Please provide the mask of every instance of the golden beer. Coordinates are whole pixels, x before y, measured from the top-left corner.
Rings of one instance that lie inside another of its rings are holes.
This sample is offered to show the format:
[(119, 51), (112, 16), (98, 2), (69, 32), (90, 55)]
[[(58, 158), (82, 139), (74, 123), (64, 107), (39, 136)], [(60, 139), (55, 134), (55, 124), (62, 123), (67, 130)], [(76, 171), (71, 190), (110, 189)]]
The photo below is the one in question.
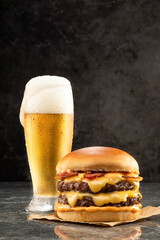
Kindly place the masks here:
[(20, 111), (20, 122), (24, 128), (26, 145), (29, 164), (33, 187), (33, 198), (26, 210), (33, 211), (49, 211), (53, 209), (57, 194), (55, 177), (56, 175), (56, 165), (59, 160), (71, 151), (73, 134), (73, 100), (72, 89), (69, 81), (63, 77), (51, 76), (40, 76), (30, 80), (26, 85)]
[(51, 197), (57, 195), (56, 185), (56, 181), (53, 176), (56, 176), (56, 171), (55, 169), (56, 165), (60, 159), (71, 151), (72, 144), (73, 130), (73, 114), (31, 114), (29, 113), (24, 115), (24, 126), (26, 145), (28, 157), (32, 179), (34, 194), (41, 196), (47, 196)]

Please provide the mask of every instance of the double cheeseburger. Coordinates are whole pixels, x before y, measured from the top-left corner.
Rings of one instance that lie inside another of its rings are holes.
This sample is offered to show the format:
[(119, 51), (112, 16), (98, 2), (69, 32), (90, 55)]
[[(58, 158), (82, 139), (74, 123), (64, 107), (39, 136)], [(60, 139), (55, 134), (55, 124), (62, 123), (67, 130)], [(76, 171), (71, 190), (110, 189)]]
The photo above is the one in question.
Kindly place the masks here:
[(88, 147), (73, 151), (60, 160), (56, 168), (57, 172), (57, 177), (59, 180), (57, 184), (57, 188), (60, 193), (58, 197), (58, 200), (55, 205), (55, 210), (60, 218), (67, 221), (83, 222), (106, 221), (128, 221), (136, 219), (139, 215), (140, 210), (142, 206), (140, 200), (142, 197), (139, 191), (139, 183), (142, 179), (139, 175), (139, 169), (138, 164), (132, 156), (121, 150), (109, 147)]

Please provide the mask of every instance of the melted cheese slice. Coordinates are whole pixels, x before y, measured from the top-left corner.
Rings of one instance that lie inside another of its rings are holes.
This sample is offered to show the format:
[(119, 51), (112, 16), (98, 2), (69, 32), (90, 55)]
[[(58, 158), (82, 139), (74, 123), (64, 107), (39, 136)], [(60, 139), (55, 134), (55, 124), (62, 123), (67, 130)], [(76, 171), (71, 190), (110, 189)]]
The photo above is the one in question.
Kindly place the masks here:
[(93, 206), (87, 207), (74, 207), (72, 208), (68, 205), (59, 204), (57, 201), (54, 207), (55, 212), (56, 211), (62, 212), (75, 211), (79, 211), (77, 212), (82, 211), (92, 212), (101, 211), (112, 211), (116, 212), (123, 211), (130, 211), (135, 213), (140, 211), (140, 210), (142, 206), (140, 203), (136, 205), (124, 207), (116, 207), (112, 206), (98, 207)]
[(92, 192), (95, 193), (99, 192), (106, 184), (114, 185), (119, 182), (122, 181), (126, 180), (127, 181), (133, 185), (134, 185), (134, 189), (132, 190), (138, 190), (139, 188), (139, 182), (141, 179), (141, 177), (133, 177), (133, 174), (131, 173), (129, 174), (128, 172), (127, 174), (123, 173), (107, 173), (103, 176), (96, 178), (92, 180), (90, 180), (86, 178), (84, 178), (84, 173), (81, 173), (76, 176), (72, 177), (71, 177), (64, 179), (64, 182), (68, 183), (69, 182), (74, 181), (72, 182), (77, 182), (82, 181), (88, 183), (89, 186)]
[(138, 194), (139, 194), (142, 199), (141, 193), (140, 195), (139, 191), (117, 191), (109, 193), (102, 193), (94, 194), (86, 193), (82, 193), (71, 191), (69, 192), (63, 192), (63, 196), (64, 195), (67, 197), (69, 205), (72, 207), (74, 207), (76, 204), (77, 200), (82, 200), (84, 196), (85, 197), (90, 197), (92, 198), (95, 205), (99, 207), (109, 203), (116, 204), (122, 202), (126, 202), (128, 197), (136, 198)]
[(106, 184), (114, 185), (120, 181), (124, 180), (126, 179), (119, 175), (118, 173), (118, 176), (113, 178), (111, 177), (106, 177), (104, 174), (104, 176), (93, 179), (94, 180), (84, 179), (83, 181), (88, 183), (89, 186), (92, 191), (92, 192), (96, 193), (100, 191)]

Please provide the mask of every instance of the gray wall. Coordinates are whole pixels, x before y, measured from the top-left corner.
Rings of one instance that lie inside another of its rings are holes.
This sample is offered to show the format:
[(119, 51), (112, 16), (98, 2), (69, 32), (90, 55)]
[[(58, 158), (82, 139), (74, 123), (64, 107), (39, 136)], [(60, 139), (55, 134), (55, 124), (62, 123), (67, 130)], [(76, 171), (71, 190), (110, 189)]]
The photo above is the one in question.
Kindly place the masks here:
[(89, 146), (99, 145), (116, 147), (128, 152), (136, 158), (140, 166), (141, 173), (145, 181), (160, 181), (160, 147), (159, 143), (160, 135), (160, 1), (156, 0), (126, 1), (122, 0), (110, 1), (87, 0), (81, 1), (72, 0), (64, 1), (41, 0), (33, 1), (5, 0), (0, 2), (1, 6), (1, 44), (0, 59), (1, 63), (0, 94), (0, 155), (1, 159), (0, 174), (0, 180), (5, 181), (26, 180), (30, 179), (23, 133), (23, 129), (19, 123), (18, 114), (25, 84), (32, 77), (45, 74), (56, 75), (67, 77), (72, 82), (75, 106), (75, 123), (73, 149)]

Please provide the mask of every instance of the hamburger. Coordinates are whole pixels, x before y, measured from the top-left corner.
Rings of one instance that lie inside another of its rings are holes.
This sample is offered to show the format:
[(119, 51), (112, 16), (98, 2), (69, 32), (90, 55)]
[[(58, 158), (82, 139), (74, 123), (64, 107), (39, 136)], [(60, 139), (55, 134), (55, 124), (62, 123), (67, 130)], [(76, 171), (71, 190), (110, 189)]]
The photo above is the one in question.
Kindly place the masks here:
[(110, 221), (129, 221), (137, 219), (142, 206), (140, 200), (142, 197), (139, 191), (139, 183), (142, 179), (139, 175), (139, 166), (135, 159), (127, 153), (119, 149), (108, 147), (87, 147), (71, 152), (59, 161), (56, 168), (57, 172), (56, 178), (58, 178), (57, 188), (60, 193), (58, 197), (58, 200), (55, 205), (55, 210), (60, 218), (67, 221), (83, 222)]

